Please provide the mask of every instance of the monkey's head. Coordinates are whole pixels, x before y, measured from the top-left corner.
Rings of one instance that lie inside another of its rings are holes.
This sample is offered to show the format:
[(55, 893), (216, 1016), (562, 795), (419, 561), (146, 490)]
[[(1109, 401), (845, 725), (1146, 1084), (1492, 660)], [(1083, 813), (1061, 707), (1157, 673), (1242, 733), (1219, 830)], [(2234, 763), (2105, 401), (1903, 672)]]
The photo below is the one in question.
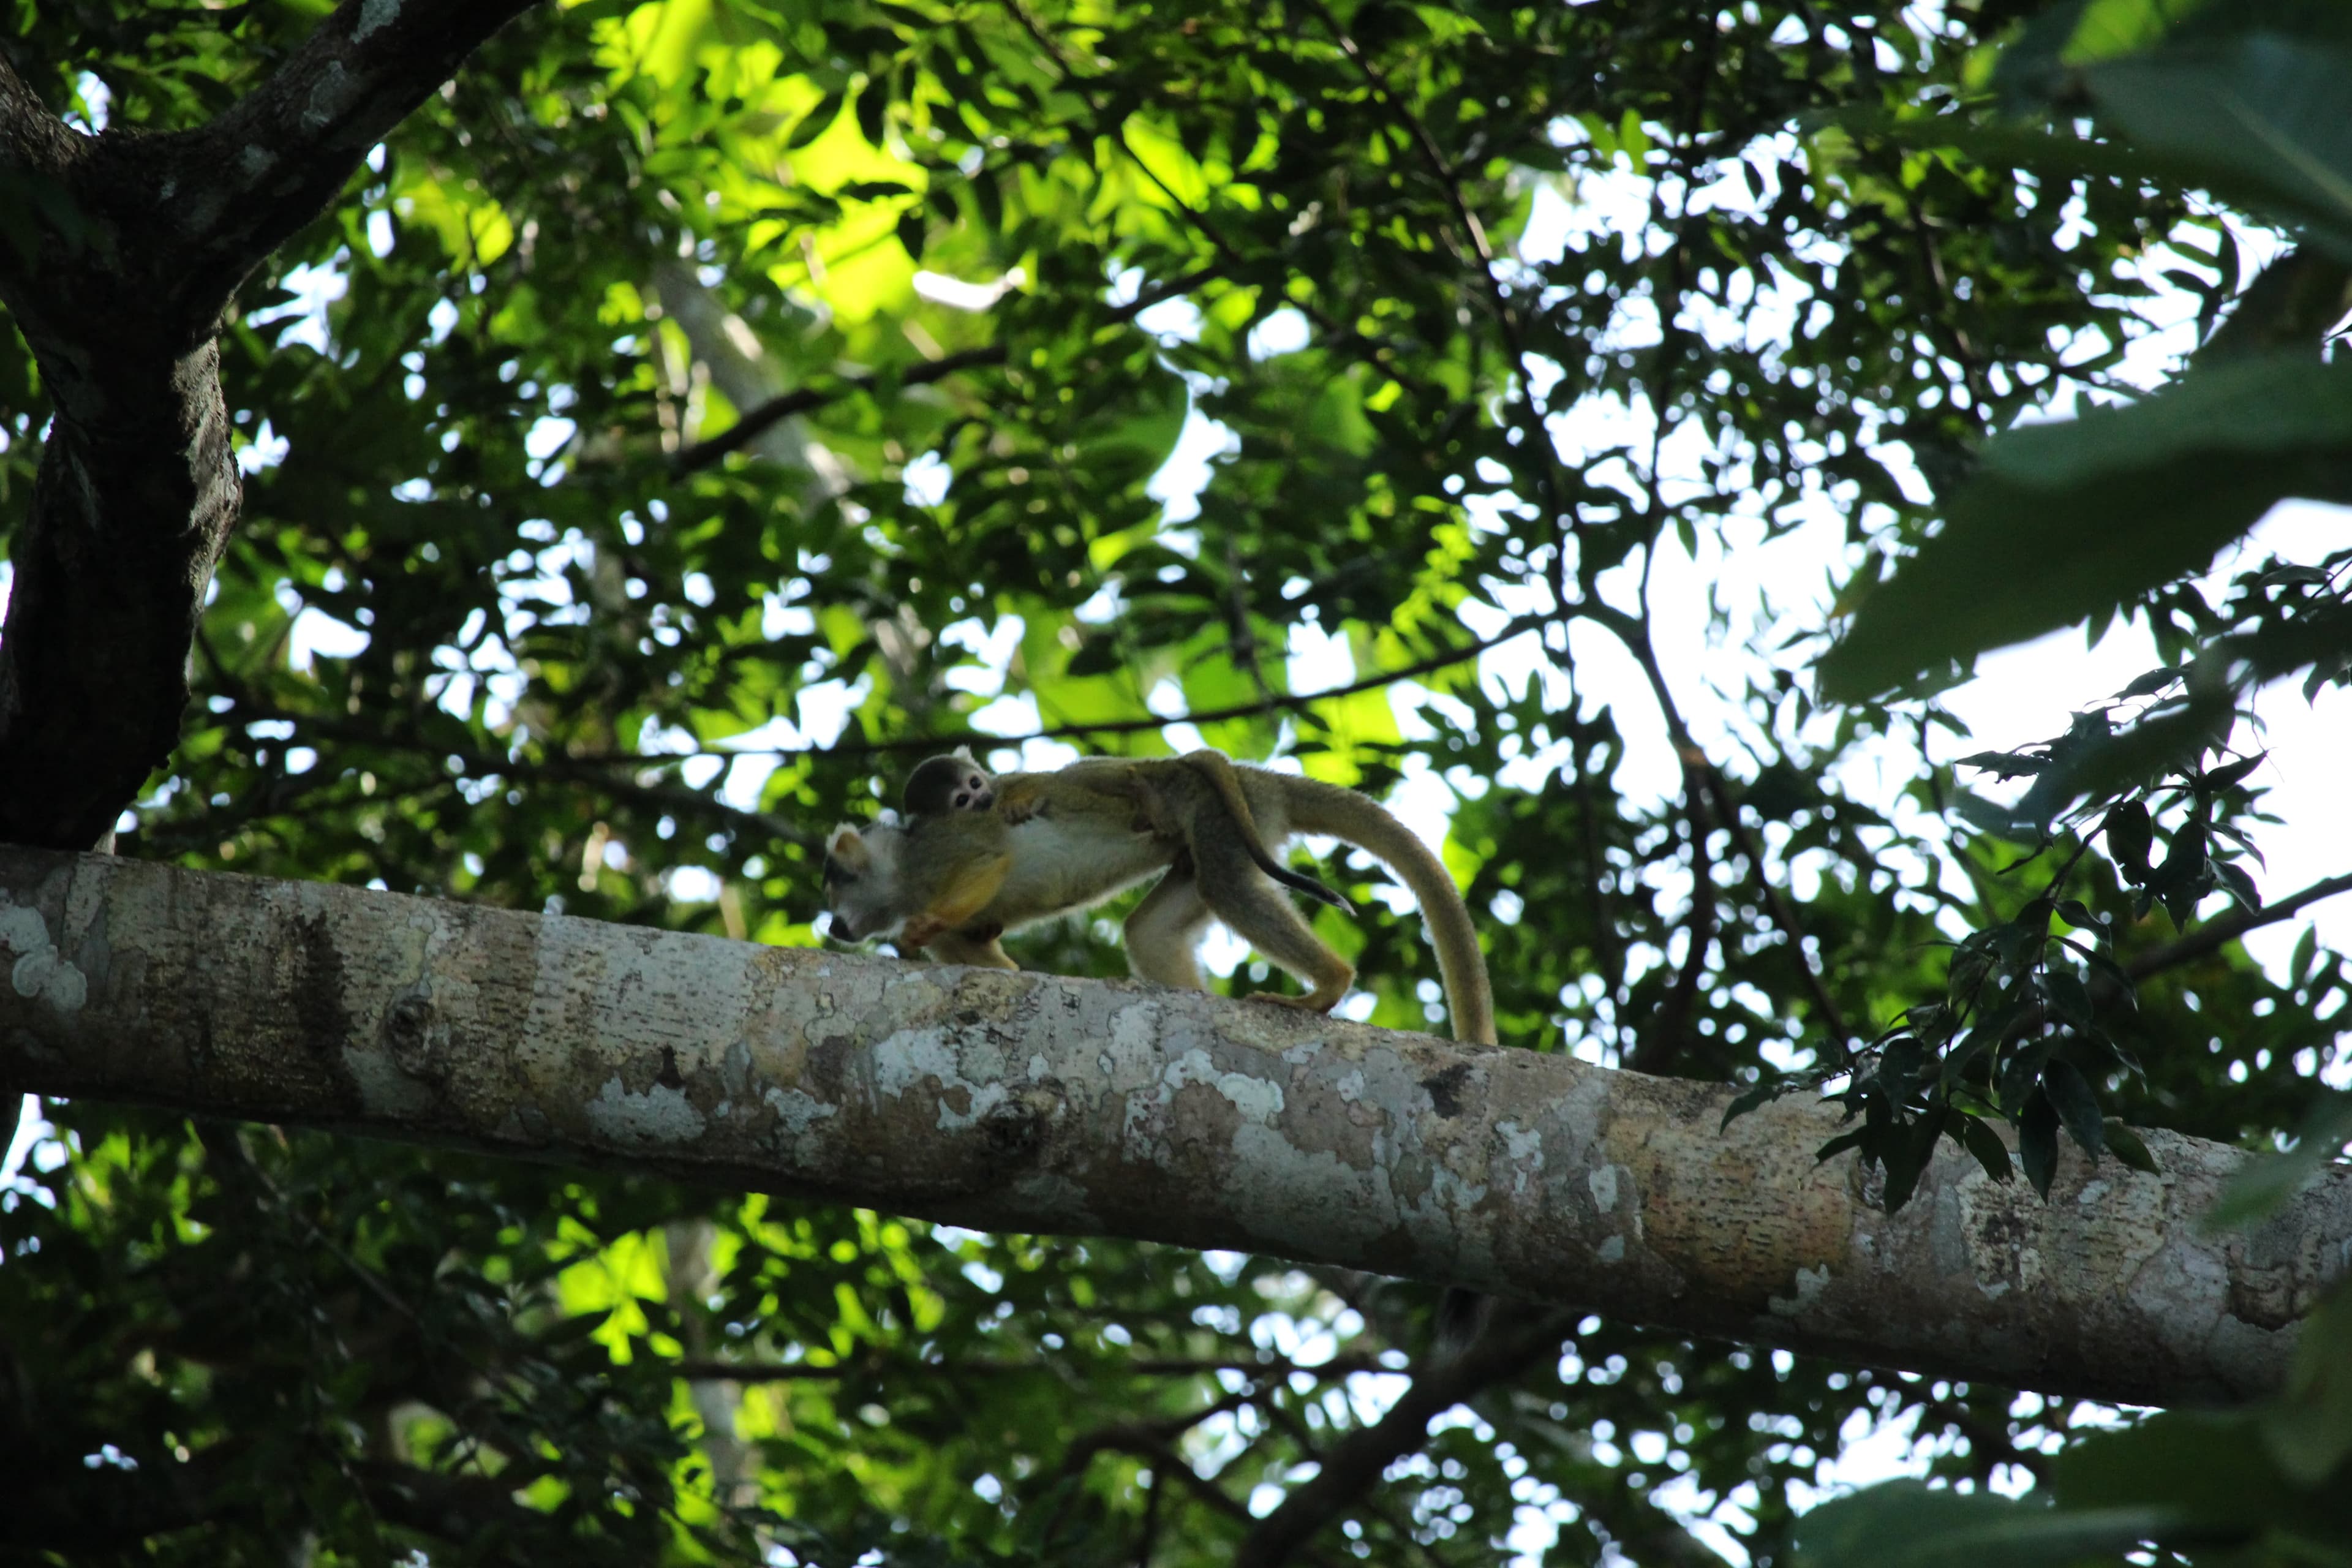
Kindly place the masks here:
[(836, 826), (828, 837), (824, 869), (824, 886), (831, 935), (843, 942), (857, 942), (886, 935), (902, 924), (909, 913), (898, 896), (898, 862), (906, 830), (887, 817), (863, 829), (846, 823)]
[(953, 753), (927, 758), (913, 770), (904, 787), (902, 805), (908, 816), (919, 817), (950, 811), (984, 811), (994, 804), (993, 779), (963, 747)]

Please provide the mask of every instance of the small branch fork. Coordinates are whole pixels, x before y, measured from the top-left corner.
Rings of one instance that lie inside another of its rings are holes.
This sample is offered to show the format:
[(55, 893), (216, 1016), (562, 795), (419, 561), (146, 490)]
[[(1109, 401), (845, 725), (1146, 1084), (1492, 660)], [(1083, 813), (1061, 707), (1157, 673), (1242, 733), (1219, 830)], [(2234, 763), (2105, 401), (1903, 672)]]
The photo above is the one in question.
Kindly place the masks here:
[(1291, 1560), (1330, 1521), (1360, 1502), (1394, 1461), (1418, 1450), (1426, 1440), (1428, 1424), (1439, 1415), (1496, 1384), (1518, 1375), (1541, 1358), (1557, 1351), (1576, 1321), (1575, 1315), (1543, 1312), (1492, 1327), (1459, 1356), (1419, 1370), (1411, 1385), (1380, 1421), (1349, 1434), (1325, 1451), (1316, 1477), (1293, 1489), (1283, 1503), (1257, 1523), (1234, 1556), (1235, 1568), (1274, 1568)]

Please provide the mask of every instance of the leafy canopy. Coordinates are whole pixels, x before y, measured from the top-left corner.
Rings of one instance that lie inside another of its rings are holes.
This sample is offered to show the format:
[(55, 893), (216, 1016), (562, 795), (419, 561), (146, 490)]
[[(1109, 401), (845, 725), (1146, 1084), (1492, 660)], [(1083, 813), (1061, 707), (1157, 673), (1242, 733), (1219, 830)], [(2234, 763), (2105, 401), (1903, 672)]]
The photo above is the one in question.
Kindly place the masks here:
[[(1762, 543), (1825, 521), (1877, 563), (1947, 522), (1866, 604), (1823, 679), (1866, 698), (2030, 630), (2145, 604), (2187, 648), (2334, 593), (2336, 574), (2273, 583), (2231, 622), (2174, 585), (2277, 493), (2332, 493), (2336, 372), (2264, 358), (2071, 430), (1986, 437), (2063, 395), (2106, 390), (2168, 254), (2224, 301), (2242, 282), (2232, 223), (2190, 187), (2287, 224), (2333, 225), (2334, 187), (2181, 86), (2232, 89), (2334, 158), (2305, 54), (2263, 34), (2141, 58), (2142, 33), (2083, 55), (2104, 3), (2024, 29), (2015, 5), (1299, 5), (590, 3), (537, 11), (481, 51), (246, 294), (223, 345), (249, 490), (195, 653), (202, 702), (120, 843), (126, 854), (811, 944), (816, 829), (874, 806), (915, 758), (976, 730), (1147, 754), (1200, 740), (1373, 791), (1433, 777), (1453, 791), (1445, 851), (1486, 930), (1507, 1040), (1773, 1091), (1809, 1074), (1843, 1086), (1894, 1202), (1940, 1137), (2045, 1183), (2060, 1134), (2130, 1159), (2132, 1122), (2258, 1139), (2304, 1115), (2347, 984), (2336, 956), (2307, 950), (2281, 984), (2223, 942), (2173, 947), (2255, 806), (2198, 695), (2170, 751), (1946, 833), (1947, 773), (1862, 798), (1848, 759), (1948, 720), (1930, 701), (1817, 709), (1792, 650), (1715, 658), (1701, 712), (1641, 593), (1661, 551), (1733, 570)], [(74, 1103), (1, 1211), (5, 1447), (37, 1539), (75, 1563), (314, 1561), (827, 1562), (1219, 1564), (1320, 1467), (1365, 1466), (1305, 1560), (1473, 1564), (1552, 1544), (1550, 1561), (1680, 1563), (1725, 1531), (1758, 1563), (1788, 1561), (1793, 1513), (1856, 1421), (1914, 1417), (1931, 1474), (1983, 1486), (2043, 1474), (2073, 1416), (2064, 1404), (1580, 1321), (1428, 1436), (1380, 1436), (1433, 1304), (1419, 1289), (1121, 1242), (971, 1235), (882, 1217)], [(306, 33), (320, 7), (17, 3), (9, 56), (62, 112), (158, 132), (217, 114)], [(1434, 1017), (1426, 942), (1342, 866), (1362, 917), (1321, 919), (1383, 1024)], [(0, 336), (0, 509), (24, 505), (46, 417), (37, 373)], [(1109, 924), (1030, 937), (1024, 965), (1118, 973)], [(1672, 799), (1618, 788), (1629, 752), (1661, 717), (1683, 767)], [(1191, 515), (1153, 486), (1188, 427), (1219, 447)], [(1984, 106), (1994, 91), (2059, 128), (2028, 134)], [(1348, 672), (1293, 684), (1307, 649)], [(2080, 849), (2095, 794), (2107, 851)], [(1596, 645), (1643, 679), (1610, 687)]]

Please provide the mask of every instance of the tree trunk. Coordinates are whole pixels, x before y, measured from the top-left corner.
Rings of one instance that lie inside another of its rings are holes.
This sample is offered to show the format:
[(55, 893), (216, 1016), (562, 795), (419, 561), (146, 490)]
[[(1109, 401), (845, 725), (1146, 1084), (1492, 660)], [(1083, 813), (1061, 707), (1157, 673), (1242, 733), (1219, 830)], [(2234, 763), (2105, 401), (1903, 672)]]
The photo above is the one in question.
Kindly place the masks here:
[(256, 89), (208, 126), (163, 134), (87, 135), (61, 122), (0, 55), (0, 299), (30, 346), (54, 409), (29, 509), (8, 540), (14, 583), (0, 640), (0, 841), (77, 849), (104, 842), (147, 778), (171, 756), (190, 693), (186, 660), (215, 567), (238, 516), (242, 493), (219, 374), (218, 324), (247, 275), (332, 199), (371, 149), (477, 47), (531, 0), (412, 0), (399, 6), (349, 0)]

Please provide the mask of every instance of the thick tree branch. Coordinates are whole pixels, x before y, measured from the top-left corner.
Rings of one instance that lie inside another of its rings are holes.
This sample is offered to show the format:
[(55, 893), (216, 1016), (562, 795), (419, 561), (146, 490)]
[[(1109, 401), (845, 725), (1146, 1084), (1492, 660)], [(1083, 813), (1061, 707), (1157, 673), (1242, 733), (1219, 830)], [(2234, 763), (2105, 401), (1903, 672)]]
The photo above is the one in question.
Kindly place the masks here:
[(0, 1074), (36, 1090), (324, 1128), (837, 1201), (983, 1228), (1126, 1237), (1358, 1268), (1609, 1314), (1623, 1321), (1976, 1380), (2149, 1405), (2239, 1395), (2278, 1385), (2303, 1313), (2340, 1268), (2352, 1236), (2352, 1170), (2327, 1170), (2254, 1235), (2202, 1236), (2195, 1223), (2247, 1154), (2155, 1131), (2156, 1176), (2063, 1156), (2049, 1203), (1944, 1149), (1898, 1215), (1880, 1212), (1850, 1156), (1816, 1163), (1837, 1108), (1786, 1100), (1718, 1130), (1731, 1089), (1594, 1068), (1564, 1056), (1476, 1047), (1130, 984), (931, 966), (110, 859), (0, 849)]
[(371, 147), (445, 80), (456, 64), (530, 0), (348, 0), (260, 87), (208, 127), (166, 134), (83, 136), (52, 118), (26, 83), (0, 60), (0, 299), (30, 345), (55, 410), (27, 512), (9, 542), (15, 581), (0, 643), (0, 840), (66, 848), (98, 844), (174, 745), (189, 693), (184, 665), (214, 565), (239, 513), (241, 490), (218, 374), (217, 322), (242, 279), (338, 193)]
[(451, 76), (468, 54), (539, 0), (346, 0), (262, 84), (209, 126), (181, 142), (190, 163), (208, 176), (175, 195), (178, 218), (197, 242), (187, 257), (191, 304), (215, 311), (253, 268), (324, 209), (373, 147)]

